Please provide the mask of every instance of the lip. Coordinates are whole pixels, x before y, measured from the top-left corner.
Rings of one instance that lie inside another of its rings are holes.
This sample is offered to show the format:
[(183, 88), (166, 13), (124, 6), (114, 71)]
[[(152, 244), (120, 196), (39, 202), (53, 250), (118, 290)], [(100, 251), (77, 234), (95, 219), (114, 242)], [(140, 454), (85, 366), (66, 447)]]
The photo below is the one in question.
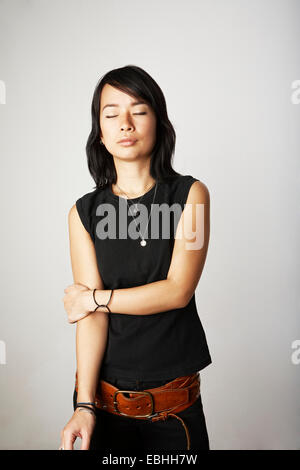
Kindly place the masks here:
[(138, 141), (135, 139), (123, 138), (125, 139), (120, 140), (118, 143), (121, 145), (125, 146), (129, 146), (133, 145)]

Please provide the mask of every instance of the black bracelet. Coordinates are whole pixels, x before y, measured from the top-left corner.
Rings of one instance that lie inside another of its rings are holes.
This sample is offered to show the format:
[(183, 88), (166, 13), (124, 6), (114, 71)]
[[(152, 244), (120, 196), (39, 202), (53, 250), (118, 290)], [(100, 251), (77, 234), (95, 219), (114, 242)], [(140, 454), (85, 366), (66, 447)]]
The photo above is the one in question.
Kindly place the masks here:
[(77, 406), (78, 405), (91, 405), (95, 407), (96, 407), (96, 406), (95, 402), (79, 402), (75, 405)]
[(78, 408), (85, 408), (91, 411), (94, 415), (95, 417), (96, 415), (96, 413), (94, 409), (89, 406), (83, 405), (77, 405), (75, 406), (75, 410)]
[(104, 304), (98, 304), (95, 298), (95, 291), (98, 289), (94, 289), (93, 292), (93, 298), (97, 306), (94, 310), (93, 312), (95, 312), (98, 308), (99, 307), (106, 307), (111, 314), (111, 311), (109, 307), (108, 308), (108, 303), (110, 302), (112, 294), (114, 289), (111, 290), (110, 298), (109, 299), (106, 305)]

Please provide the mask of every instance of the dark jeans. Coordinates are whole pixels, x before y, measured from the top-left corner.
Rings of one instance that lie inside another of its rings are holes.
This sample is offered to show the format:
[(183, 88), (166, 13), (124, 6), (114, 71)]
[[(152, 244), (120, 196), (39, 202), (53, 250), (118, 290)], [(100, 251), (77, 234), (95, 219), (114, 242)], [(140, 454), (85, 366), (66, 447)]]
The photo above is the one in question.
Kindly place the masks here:
[[(97, 409), (97, 415), (96, 424), (91, 439), (90, 446), (90, 450), (128, 449), (140, 451), (159, 450), (187, 450), (187, 442), (186, 433), (182, 423), (177, 419), (171, 416), (166, 420), (156, 421), (137, 419), (115, 415), (103, 410)], [(182, 411), (175, 414), (183, 419), (188, 429), (190, 437), (190, 450), (209, 450), (209, 441), (204, 413), (200, 394), (196, 401), (189, 407)], [(102, 377), (108, 382), (120, 389), (129, 390), (141, 390), (158, 387), (175, 379), (175, 377), (164, 380), (146, 381), (137, 381), (129, 379), (121, 379), (110, 377)], [(74, 410), (77, 397), (76, 390), (74, 389), (73, 402)]]

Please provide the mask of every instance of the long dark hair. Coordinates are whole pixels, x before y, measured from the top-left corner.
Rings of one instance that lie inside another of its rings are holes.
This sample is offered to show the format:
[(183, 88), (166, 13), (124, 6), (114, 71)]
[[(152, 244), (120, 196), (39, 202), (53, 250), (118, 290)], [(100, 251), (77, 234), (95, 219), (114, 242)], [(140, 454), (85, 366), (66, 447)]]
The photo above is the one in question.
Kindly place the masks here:
[(166, 103), (162, 90), (152, 77), (140, 67), (132, 65), (128, 65), (121, 68), (112, 70), (105, 74), (97, 83), (93, 96), (91, 109), (92, 121), (92, 128), (86, 144), (86, 150), (88, 166), (90, 173), (96, 184), (95, 188), (102, 188), (108, 185), (115, 184), (117, 180), (117, 175), (113, 158), (104, 145), (100, 144), (100, 137), (101, 133), (100, 124), (100, 100), (101, 92), (105, 84), (109, 84), (114, 87), (136, 98), (141, 98), (147, 102), (155, 112), (156, 118), (156, 142), (152, 152), (150, 166), (150, 174), (156, 180), (161, 181), (180, 175), (172, 167), (172, 160), (175, 147), (176, 136), (175, 131), (168, 117)]

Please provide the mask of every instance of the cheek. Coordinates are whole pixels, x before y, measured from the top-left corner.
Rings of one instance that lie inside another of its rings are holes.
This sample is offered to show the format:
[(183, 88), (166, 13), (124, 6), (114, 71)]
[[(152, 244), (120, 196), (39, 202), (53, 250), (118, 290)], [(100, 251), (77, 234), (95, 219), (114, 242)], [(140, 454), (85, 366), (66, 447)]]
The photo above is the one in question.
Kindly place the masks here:
[(116, 133), (118, 134), (116, 131), (116, 130), (112, 124), (113, 123), (106, 123), (105, 120), (102, 124), (101, 129), (104, 136), (107, 140), (115, 140), (114, 137)]
[(145, 140), (147, 140), (152, 141), (154, 138), (155, 140), (155, 133), (156, 129), (155, 128), (155, 124), (152, 123), (154, 122), (145, 122), (142, 126), (140, 130), (141, 131), (140, 133), (144, 136)]

